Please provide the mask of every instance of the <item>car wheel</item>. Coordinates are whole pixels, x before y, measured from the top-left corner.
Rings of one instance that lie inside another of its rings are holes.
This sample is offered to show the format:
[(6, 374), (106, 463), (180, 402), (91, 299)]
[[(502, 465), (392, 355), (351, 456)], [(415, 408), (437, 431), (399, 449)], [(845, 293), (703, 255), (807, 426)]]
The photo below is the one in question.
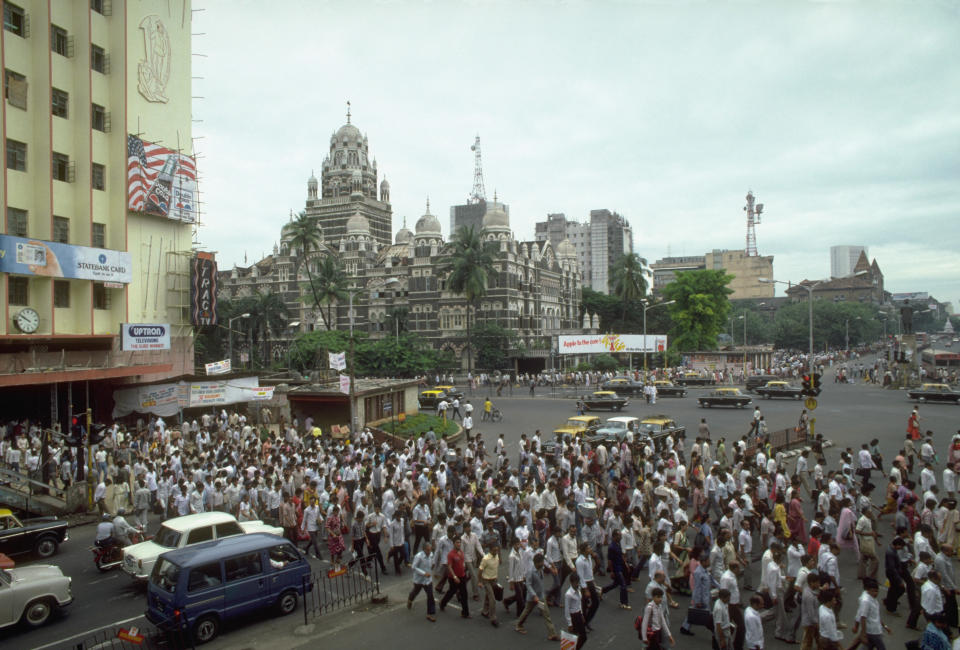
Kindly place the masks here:
[(193, 632), (195, 641), (199, 644), (203, 644), (212, 640), (218, 635), (220, 622), (215, 616), (204, 616), (194, 624)]
[(58, 542), (53, 537), (44, 537), (38, 540), (34, 548), (36, 555), (42, 558), (48, 558), (56, 553), (58, 546)]
[(32, 627), (38, 627), (44, 625), (49, 619), (53, 612), (53, 605), (49, 599), (39, 599), (29, 603), (26, 607), (23, 614), (23, 619), (26, 624)]
[(298, 600), (296, 591), (287, 591), (282, 594), (278, 600), (277, 605), (277, 609), (281, 615), (289, 615), (296, 609)]

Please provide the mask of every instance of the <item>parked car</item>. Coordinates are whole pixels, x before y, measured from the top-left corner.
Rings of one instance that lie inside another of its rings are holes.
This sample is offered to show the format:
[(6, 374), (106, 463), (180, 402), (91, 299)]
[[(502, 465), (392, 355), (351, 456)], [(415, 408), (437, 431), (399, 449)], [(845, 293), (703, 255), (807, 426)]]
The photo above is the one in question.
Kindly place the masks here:
[(657, 380), (652, 383), (656, 389), (658, 397), (672, 396), (673, 397), (683, 397), (687, 396), (688, 392), (685, 386), (678, 385), (668, 380)]
[(436, 409), (441, 400), (447, 399), (447, 395), (443, 390), (433, 390), (421, 391), (418, 401), (419, 401), (419, 409)]
[(668, 435), (673, 435), (675, 439), (679, 434), (685, 434), (685, 427), (677, 424), (675, 420), (669, 416), (662, 414), (658, 414), (643, 418), (638, 425), (638, 433), (639, 437), (648, 439), (653, 443), (655, 451), (659, 451), (663, 448), (664, 440)]
[(311, 589), (311, 569), (307, 560), (290, 541), (267, 534), (252, 534), (207, 542), (193, 547), (163, 553), (152, 570), (147, 589), (147, 619), (162, 630), (175, 630), (185, 618), (196, 643), (205, 643), (216, 637), (224, 621), (249, 615), (265, 607), (274, 607), (279, 615), (287, 615), (296, 610), (299, 597), (303, 597), (304, 587)]
[(697, 372), (687, 372), (675, 379), (675, 383), (682, 386), (702, 386), (713, 385), (717, 382), (712, 374), (702, 375)]
[(752, 403), (752, 398), (742, 392), (737, 388), (719, 388), (706, 395), (698, 398), (698, 405), (701, 407), (724, 406), (731, 406), (739, 408), (743, 408)]
[(631, 377), (616, 377), (603, 382), (600, 387), (602, 391), (613, 391), (622, 396), (635, 396), (642, 395), (644, 386), (643, 382), (634, 381)]
[(585, 396), (582, 400), (587, 410), (602, 410), (606, 409), (618, 411), (627, 406), (629, 402), (628, 398), (619, 396), (616, 392), (610, 391), (596, 391), (590, 396)]
[[(15, 568), (0, 568), (0, 629), (22, 622), (31, 627), (38, 627), (47, 623), (56, 610), (68, 606), (73, 600), (70, 577), (64, 576), (59, 567), (50, 565), (32, 565), (27, 567)], [(0, 564), (7, 567), (13, 563), (0, 553), (3, 560)]]
[(768, 399), (780, 397), (789, 398), (798, 400), (802, 398), (802, 388), (782, 380), (768, 381), (766, 384), (753, 390), (756, 394)]
[(220, 512), (206, 512), (178, 517), (165, 521), (151, 540), (125, 547), (124, 551), (123, 570), (134, 579), (147, 580), (157, 559), (164, 552), (227, 537), (256, 533), (267, 533), (280, 536), (284, 533), (282, 528), (270, 526), (261, 521), (238, 522), (232, 514)]
[(960, 391), (956, 391), (946, 384), (928, 383), (924, 383), (920, 388), (908, 391), (908, 398), (922, 403), (927, 401), (952, 402), (956, 404), (960, 404)]
[(8, 509), (0, 509), (0, 552), (10, 556), (18, 554), (32, 552), (42, 558), (48, 558), (56, 553), (60, 545), (69, 539), (67, 522), (53, 517), (43, 517), (20, 520)]
[(750, 391), (754, 391), (758, 388), (765, 385), (769, 382), (779, 380), (779, 376), (767, 374), (762, 374), (758, 375), (748, 375), (745, 381), (745, 390)]
[(600, 442), (613, 442), (620, 443), (628, 438), (628, 432), (636, 433), (640, 422), (640, 418), (628, 416), (617, 416), (608, 419), (604, 425), (597, 430), (594, 435)]
[(464, 396), (463, 391), (451, 385), (439, 385), (434, 387), (433, 389), (443, 391), (447, 395), (448, 399), (452, 401), (454, 398), (458, 399), (463, 400)]

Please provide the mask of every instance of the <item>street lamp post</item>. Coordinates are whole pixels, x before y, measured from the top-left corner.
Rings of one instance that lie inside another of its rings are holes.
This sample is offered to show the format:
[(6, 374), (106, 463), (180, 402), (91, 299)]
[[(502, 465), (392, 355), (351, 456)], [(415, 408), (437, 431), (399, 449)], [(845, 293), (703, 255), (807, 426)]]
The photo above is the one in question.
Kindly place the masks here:
[(348, 363), (349, 365), (349, 393), (351, 440), (358, 427), (358, 423), (356, 411), (355, 371), (354, 313), (353, 308), (353, 300), (355, 295), (365, 290), (379, 289), (391, 285), (395, 285), (399, 283), (399, 279), (395, 277), (391, 277), (374, 286), (360, 287), (348, 291), (349, 335)]
[[(849, 355), (849, 323), (851, 319), (847, 318), (849, 319), (845, 319), (845, 352)], [(852, 320), (861, 320), (861, 317), (857, 316)]]
[(233, 321), (240, 319), (246, 319), (250, 317), (251, 313), (245, 313), (228, 319), (228, 330), (229, 334), (228, 343), (228, 358), (230, 359), (232, 368), (233, 360), (232, 356), (233, 348)]
[(808, 297), (809, 347), (807, 365), (808, 370), (813, 370), (813, 311), (812, 292), (824, 281), (819, 281), (810, 285), (802, 284), (792, 285), (792, 283), (777, 280), (769, 278), (759, 278), (759, 282), (764, 283), (775, 283), (786, 284), (789, 286), (796, 286), (805, 289), (808, 293)]
[(647, 338), (647, 327), (646, 314), (648, 309), (665, 306), (675, 303), (675, 300), (672, 300), (651, 305), (645, 300), (640, 300), (643, 308), (643, 333), (644, 337), (643, 341), (644, 349), (644, 380), (646, 381), (648, 365)]

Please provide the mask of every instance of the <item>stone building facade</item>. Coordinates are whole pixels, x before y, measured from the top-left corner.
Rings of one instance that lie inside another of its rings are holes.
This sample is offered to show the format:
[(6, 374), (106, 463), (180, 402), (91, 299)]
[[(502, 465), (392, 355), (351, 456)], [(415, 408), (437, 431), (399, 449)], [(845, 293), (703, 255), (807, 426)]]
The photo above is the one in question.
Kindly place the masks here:
[[(319, 181), (312, 175), (307, 184), (307, 215), (314, 216), (323, 245), (307, 257), (292, 246), (288, 224), (281, 229), (280, 242), (274, 246), (273, 254), (247, 267), (220, 272), (220, 298), (232, 299), (267, 291), (282, 294), (289, 313), (289, 327), (272, 343), (275, 357), (281, 360), (290, 342), (301, 332), (324, 329), (325, 304), (315, 308), (308, 299), (306, 264), (315, 270), (326, 255), (335, 257), (343, 269), (353, 294), (354, 328), (376, 337), (390, 336), (391, 311), (396, 307), (407, 309), (404, 328), (421, 336), (437, 349), (451, 350), (466, 368), (466, 300), (450, 291), (440, 270), (447, 247), (438, 218), (431, 213), (429, 204), (411, 232), (405, 222), (391, 241), (384, 243), (374, 218), (389, 217), (389, 186), (381, 182), (379, 202), (371, 196), (376, 178), (376, 166), (346, 176), (336, 156), (346, 129), (348, 145), (356, 128), (347, 123), (335, 135)], [(509, 216), (497, 203), (489, 202), (481, 223), (484, 240), (494, 249), (496, 273), (490, 278), (487, 294), (478, 304), (474, 323), (492, 322), (517, 333), (525, 357), (548, 360), (557, 335), (580, 332), (581, 276), (573, 245), (565, 240), (555, 249), (550, 242), (518, 241), (510, 228)], [(332, 326), (345, 331), (351, 326), (347, 299), (330, 305)], [(342, 183), (347, 178), (358, 181), (345, 195)], [(366, 153), (366, 138), (362, 139), (355, 151)], [(353, 210), (345, 219), (339, 210)]]

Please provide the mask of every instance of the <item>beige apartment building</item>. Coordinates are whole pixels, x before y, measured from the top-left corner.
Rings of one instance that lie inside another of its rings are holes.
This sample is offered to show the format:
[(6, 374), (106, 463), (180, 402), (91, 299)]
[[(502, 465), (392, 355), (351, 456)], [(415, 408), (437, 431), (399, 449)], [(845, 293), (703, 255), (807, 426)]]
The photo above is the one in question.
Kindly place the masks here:
[(760, 278), (774, 278), (773, 271), (773, 256), (748, 256), (744, 250), (715, 250), (705, 254), (704, 262), (706, 269), (723, 270), (734, 278), (728, 286), (734, 292), (728, 297), (733, 300), (773, 298), (774, 294), (774, 284), (760, 282)]
[(31, 416), (62, 424), (68, 412), (110, 405), (106, 398), (117, 384), (155, 380), (193, 372), (193, 342), (190, 307), (193, 230), (196, 224), (198, 199), (191, 126), (191, 0), (20, 0), (3, 3), (4, 25), (0, 38), (4, 85), (2, 122), (5, 166), (0, 185), (4, 216), (0, 239), (0, 299), (4, 314), (0, 327), (0, 418)]

